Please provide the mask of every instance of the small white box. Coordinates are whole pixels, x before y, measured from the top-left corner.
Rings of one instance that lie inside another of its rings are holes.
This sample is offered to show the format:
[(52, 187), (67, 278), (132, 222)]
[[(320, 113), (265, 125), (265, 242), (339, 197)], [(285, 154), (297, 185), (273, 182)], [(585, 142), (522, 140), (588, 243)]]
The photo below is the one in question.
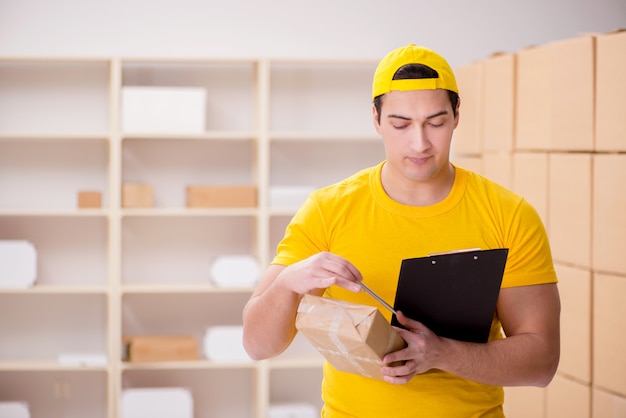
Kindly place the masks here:
[(193, 399), (189, 390), (184, 388), (135, 388), (123, 390), (122, 397), (122, 411), (121, 418), (193, 418)]
[(252, 286), (259, 280), (260, 272), (260, 267), (258, 262), (254, 257), (247, 255), (226, 255), (217, 257), (212, 263), (210, 269), (210, 278), (215, 285), (225, 288), (242, 287), (247, 287)]
[(153, 133), (198, 134), (205, 132), (206, 110), (206, 90), (202, 88), (190, 87), (150, 87), (128, 86), (122, 88), (122, 121), (123, 131), (127, 133)]
[(252, 361), (243, 347), (243, 326), (215, 326), (207, 329), (204, 336), (203, 345), (203, 350), (205, 357), (209, 360), (216, 362), (231, 362)]
[(16, 402), (4, 401), (0, 403), (0, 418), (30, 418), (30, 414), (28, 404), (24, 402)]
[(100, 354), (94, 353), (90, 354), (72, 353), (60, 353), (57, 359), (60, 365), (71, 366), (107, 366), (107, 358), (105, 354)]
[(305, 202), (308, 197), (315, 189), (314, 187), (300, 186), (274, 186), (269, 188), (269, 206), (273, 208), (282, 208), (297, 209)]
[(268, 418), (316, 418), (320, 416), (320, 412), (314, 405), (303, 403), (278, 403), (269, 405), (269, 411)]
[(26, 288), (31, 286), (36, 282), (37, 268), (37, 256), (35, 247), (31, 242), (16, 240), (0, 240), (0, 287), (5, 288)]

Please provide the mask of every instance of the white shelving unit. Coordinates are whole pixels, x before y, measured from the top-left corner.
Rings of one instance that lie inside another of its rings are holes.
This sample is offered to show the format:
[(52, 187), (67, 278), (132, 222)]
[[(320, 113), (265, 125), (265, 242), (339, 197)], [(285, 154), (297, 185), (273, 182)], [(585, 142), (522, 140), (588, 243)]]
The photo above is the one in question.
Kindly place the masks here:
[[(239, 60), (114, 58), (93, 59), (0, 57), (0, 239), (28, 240), (36, 246), (38, 257), (38, 283), (29, 289), (0, 289), (0, 401), (19, 400), (29, 402), (32, 417), (118, 418), (120, 395), (125, 388), (179, 386), (192, 389), (196, 417), (265, 417), (271, 402), (307, 402), (320, 406), (321, 357), (301, 336), (279, 358), (258, 362), (216, 363), (208, 360), (141, 364), (122, 362), (121, 337), (126, 334), (189, 334), (201, 339), (208, 326), (241, 324), (241, 312), (253, 288), (216, 288), (209, 279), (209, 269), (215, 257), (236, 254), (256, 256), (263, 270), (270, 261), (295, 208), (271, 207), (268, 201), (270, 187), (322, 187), (384, 158), (383, 148), (372, 127), (369, 91), (375, 62), (368, 61), (243, 59)], [(121, 89), (126, 86), (203, 87), (207, 92), (206, 130), (198, 134), (124, 133), (121, 124)], [(189, 184), (250, 184), (258, 187), (258, 205), (252, 208), (186, 209), (184, 188)], [(126, 181), (153, 185), (155, 208), (139, 209), (121, 208), (121, 184)], [(106, 365), (71, 366), (58, 363), (59, 355), (69, 353), (99, 353), (107, 356)], [(78, 190), (94, 190), (102, 192), (102, 209), (77, 209)]]

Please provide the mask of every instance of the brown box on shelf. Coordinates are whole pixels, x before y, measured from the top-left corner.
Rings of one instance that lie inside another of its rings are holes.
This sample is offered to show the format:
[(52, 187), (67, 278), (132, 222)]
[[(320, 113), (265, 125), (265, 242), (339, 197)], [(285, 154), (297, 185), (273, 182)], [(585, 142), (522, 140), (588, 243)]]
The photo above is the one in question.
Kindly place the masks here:
[(95, 191), (78, 191), (78, 208), (102, 208), (102, 197), (101, 192)]
[(299, 305), (296, 320), (296, 327), (331, 364), (338, 370), (375, 378), (382, 379), (380, 372), (384, 355), (390, 352), (396, 351), (406, 346), (405, 342), (375, 307), (310, 295), (305, 295)]
[(191, 361), (199, 359), (199, 348), (197, 339), (192, 336), (164, 335), (148, 335), (146, 336), (128, 336), (124, 337), (123, 342), (126, 353), (126, 360), (130, 362), (151, 362), (174, 361)]
[(154, 195), (152, 186), (146, 184), (132, 183), (123, 183), (122, 188), (122, 207), (127, 208), (147, 208), (154, 207)]
[(187, 186), (186, 191), (186, 206), (189, 208), (213, 208), (236, 207), (255, 207), (257, 204), (257, 187), (248, 185), (202, 185), (200, 186)]

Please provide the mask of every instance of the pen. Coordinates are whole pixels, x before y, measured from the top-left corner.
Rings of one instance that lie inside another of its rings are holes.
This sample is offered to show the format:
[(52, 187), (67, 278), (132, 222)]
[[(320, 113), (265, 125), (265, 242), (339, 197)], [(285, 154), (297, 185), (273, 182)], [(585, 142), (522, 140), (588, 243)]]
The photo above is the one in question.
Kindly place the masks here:
[(386, 302), (378, 295), (368, 287), (361, 281), (358, 282), (362, 289), (364, 290), (375, 299), (380, 303), (387, 309), (393, 313), (393, 314), (397, 315), (397, 313), (393, 307), (392, 307)]

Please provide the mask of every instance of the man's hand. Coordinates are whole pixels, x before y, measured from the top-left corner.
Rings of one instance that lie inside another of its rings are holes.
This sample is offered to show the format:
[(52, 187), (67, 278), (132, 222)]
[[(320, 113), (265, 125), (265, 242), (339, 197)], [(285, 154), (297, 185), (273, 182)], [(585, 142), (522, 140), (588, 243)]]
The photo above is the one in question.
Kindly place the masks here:
[(381, 370), (385, 380), (390, 383), (403, 384), (408, 382), (417, 374), (423, 373), (435, 367), (437, 358), (441, 355), (442, 339), (436, 335), (429, 329), (419, 322), (408, 318), (399, 311), (397, 315), (398, 322), (408, 329), (395, 327), (395, 330), (403, 337), (407, 344), (405, 348), (392, 353), (387, 354), (383, 359), (383, 363), (387, 365), (397, 362), (402, 365), (396, 366), (384, 366)]
[(284, 268), (278, 276), (277, 279), (281, 286), (297, 294), (316, 293), (321, 294), (323, 290), (333, 285), (339, 286), (354, 292), (359, 292), (361, 289), (357, 282), (362, 280), (361, 274), (355, 266), (347, 260), (337, 255), (327, 252), (321, 252), (297, 263)]

